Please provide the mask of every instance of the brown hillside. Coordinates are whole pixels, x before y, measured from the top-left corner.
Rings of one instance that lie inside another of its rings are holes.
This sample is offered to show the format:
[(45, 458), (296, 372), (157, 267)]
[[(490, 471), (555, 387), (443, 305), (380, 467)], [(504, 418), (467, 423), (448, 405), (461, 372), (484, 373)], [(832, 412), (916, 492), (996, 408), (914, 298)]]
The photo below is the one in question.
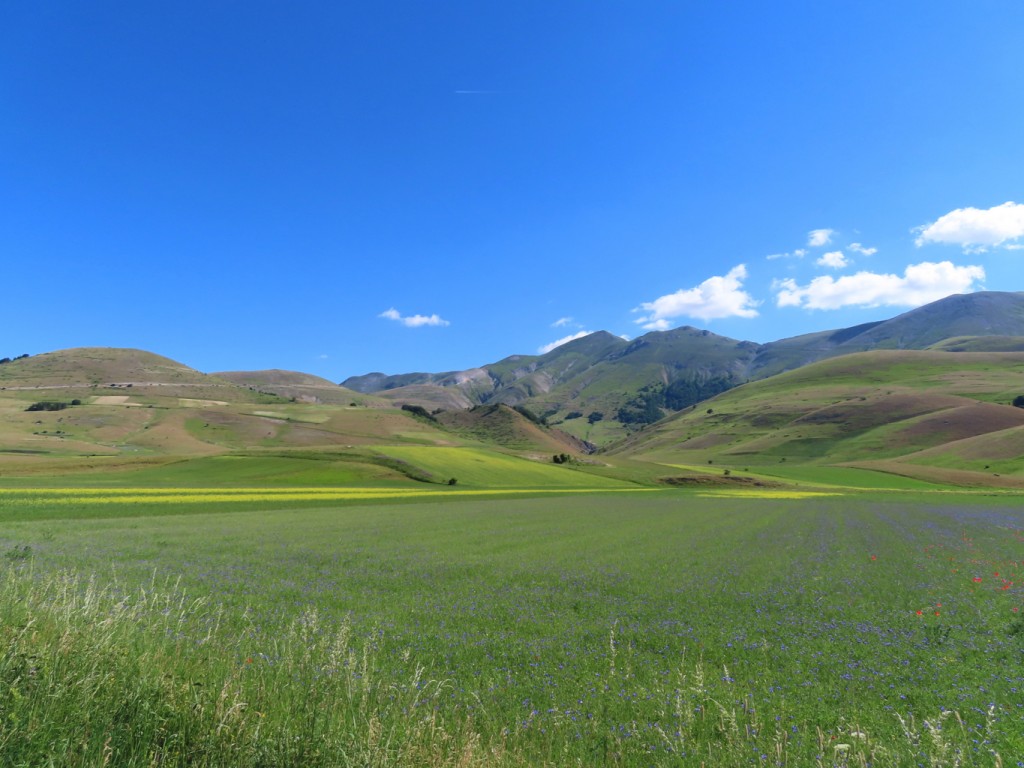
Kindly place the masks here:
[(300, 402), (339, 405), (349, 405), (355, 403), (361, 406), (384, 404), (379, 398), (365, 395), (343, 387), (328, 380), (311, 374), (277, 369), (259, 371), (238, 371), (220, 372), (212, 375), (241, 386)]
[(558, 429), (541, 427), (510, 407), (502, 404), (477, 406), (467, 411), (448, 411), (437, 414), (438, 423), (450, 431), (460, 436), (517, 450), (538, 452), (546, 454), (565, 453), (581, 455), (589, 452), (588, 446), (582, 441)]

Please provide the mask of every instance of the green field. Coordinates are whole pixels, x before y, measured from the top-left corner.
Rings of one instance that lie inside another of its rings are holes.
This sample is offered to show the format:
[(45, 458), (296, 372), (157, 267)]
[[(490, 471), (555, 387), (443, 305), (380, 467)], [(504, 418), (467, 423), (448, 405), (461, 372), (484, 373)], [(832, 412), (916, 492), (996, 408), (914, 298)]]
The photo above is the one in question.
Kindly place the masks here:
[(275, 488), (0, 489), (4, 653), (0, 662), (0, 762), (6, 765), (747, 765), (1010, 766), (1024, 754), (1024, 626), (1019, 578), (1024, 515), (1013, 501), (930, 493), (769, 498), (771, 491), (714, 495), (675, 491), (553, 493), (534, 490), (449, 493), (435, 486), (377, 491), (363, 499), (358, 491), (281, 485)]

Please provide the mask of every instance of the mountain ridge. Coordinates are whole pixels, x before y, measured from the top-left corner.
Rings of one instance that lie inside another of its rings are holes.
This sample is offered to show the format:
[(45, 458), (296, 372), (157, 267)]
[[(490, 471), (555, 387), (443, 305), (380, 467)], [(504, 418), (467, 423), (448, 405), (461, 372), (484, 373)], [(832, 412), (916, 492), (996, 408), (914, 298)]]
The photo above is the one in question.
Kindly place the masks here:
[(341, 385), (398, 402), (413, 402), (427, 408), (469, 407), (486, 403), (526, 404), (564, 426), (568, 414), (584, 411), (600, 414), (599, 422), (580, 422), (566, 427), (580, 438), (606, 443), (637, 425), (648, 423), (747, 381), (758, 380), (836, 356), (877, 349), (926, 349), (951, 338), (966, 338), (953, 352), (979, 346), (976, 337), (999, 336), (1004, 349), (1016, 347), (1016, 337), (1024, 337), (1024, 292), (979, 292), (949, 296), (884, 320), (805, 334), (762, 344), (717, 335), (711, 331), (688, 326), (648, 333), (628, 342), (603, 330), (563, 344), (543, 355), (513, 355), (494, 363), (463, 371), (387, 375), (379, 372), (348, 378)]

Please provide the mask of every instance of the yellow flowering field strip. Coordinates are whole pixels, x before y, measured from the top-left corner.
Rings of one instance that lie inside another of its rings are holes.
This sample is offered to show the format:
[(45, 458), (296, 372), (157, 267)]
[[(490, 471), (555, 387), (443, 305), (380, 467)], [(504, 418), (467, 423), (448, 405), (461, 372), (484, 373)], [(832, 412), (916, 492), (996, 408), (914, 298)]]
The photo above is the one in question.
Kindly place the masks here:
[(809, 491), (799, 491), (780, 489), (752, 489), (748, 490), (728, 489), (729, 490), (706, 491), (698, 493), (699, 497), (713, 498), (717, 497), (738, 498), (793, 499), (804, 499), (835, 496), (842, 496), (843, 494), (839, 492)]
[(196, 504), (230, 502), (256, 503), (261, 502), (346, 501), (392, 499), (447, 499), (517, 494), (550, 494), (637, 491), (651, 491), (657, 489), (591, 489), (579, 488), (557, 489), (511, 489), (449, 490), (389, 488), (314, 488), (268, 489), (244, 488), (231, 489), (199, 488), (193, 489), (141, 488), (98, 489), (94, 488), (60, 488), (56, 489), (0, 489), (0, 503), (11, 502), (21, 505), (82, 505), (139, 503), (156, 504)]

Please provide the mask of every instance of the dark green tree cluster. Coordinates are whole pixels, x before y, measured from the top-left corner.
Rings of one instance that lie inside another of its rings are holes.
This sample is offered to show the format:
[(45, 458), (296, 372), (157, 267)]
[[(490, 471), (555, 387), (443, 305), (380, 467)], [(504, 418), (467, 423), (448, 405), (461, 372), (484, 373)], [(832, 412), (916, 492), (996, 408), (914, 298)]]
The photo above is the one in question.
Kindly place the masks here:
[(566, 453), (562, 453), (560, 454), (556, 454), (552, 456), (553, 463), (558, 464), (563, 464), (568, 463), (572, 460), (572, 456)]
[(642, 387), (637, 396), (618, 409), (616, 416), (617, 420), (624, 424), (648, 424), (660, 420), (664, 415), (661, 409), (664, 403), (664, 385)]
[(704, 380), (698, 378), (680, 379), (666, 386), (665, 384), (648, 385), (640, 389), (637, 395), (618, 410), (616, 417), (622, 424), (649, 424), (662, 418), (664, 409), (678, 411), (721, 393), (736, 385), (731, 376), (719, 376)]
[(588, 423), (593, 424), (604, 419), (604, 414), (598, 411), (593, 411), (587, 416)]
[(13, 358), (7, 357), (0, 358), (0, 364), (4, 364), (9, 363), (15, 360), (18, 360), (30, 357), (28, 354), (23, 354)]
[(575, 410), (570, 412), (565, 416), (565, 420), (569, 420), (581, 418), (584, 415), (579, 411)]
[(711, 378), (702, 382), (696, 379), (681, 379), (671, 383), (665, 390), (665, 407), (674, 410), (681, 410), (697, 403), (715, 396), (736, 386), (736, 382), (729, 376), (721, 376)]
[(1012, 405), (1019, 408), (1024, 408), (1024, 395), (1016, 396), (1012, 402)]
[(412, 404), (403, 404), (401, 407), (402, 410), (431, 421), (436, 421), (436, 418), (424, 408), (420, 406)]

